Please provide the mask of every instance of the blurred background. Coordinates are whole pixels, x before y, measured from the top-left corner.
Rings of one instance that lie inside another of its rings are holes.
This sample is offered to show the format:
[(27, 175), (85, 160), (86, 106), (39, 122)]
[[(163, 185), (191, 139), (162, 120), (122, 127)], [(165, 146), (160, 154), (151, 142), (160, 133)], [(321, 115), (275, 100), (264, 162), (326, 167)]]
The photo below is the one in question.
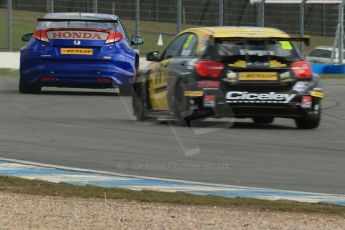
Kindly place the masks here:
[[(25, 44), (21, 40), (21, 35), (34, 31), (37, 18), (48, 12), (95, 12), (119, 15), (126, 27), (128, 35), (138, 34), (145, 38), (145, 44), (140, 47), (141, 54), (155, 50), (161, 50), (163, 46), (158, 46), (159, 35), (162, 35), (164, 45), (181, 30), (190, 27), (223, 25), (230, 26), (252, 26), (261, 25), (278, 28), (294, 35), (306, 34), (312, 36), (310, 48), (306, 48), (306, 52), (316, 45), (332, 45), (336, 34), (339, 16), (339, 4), (305, 4), (302, 10), (300, 4), (270, 4), (252, 3), (255, 1), (244, 0), (240, 1), (236, 0), (132, 0), (125, 1), (120, 0), (0, 0), (0, 51), (17, 51)], [(301, 23), (301, 9), (304, 13), (303, 25)], [(304, 30), (300, 30), (302, 25)]]

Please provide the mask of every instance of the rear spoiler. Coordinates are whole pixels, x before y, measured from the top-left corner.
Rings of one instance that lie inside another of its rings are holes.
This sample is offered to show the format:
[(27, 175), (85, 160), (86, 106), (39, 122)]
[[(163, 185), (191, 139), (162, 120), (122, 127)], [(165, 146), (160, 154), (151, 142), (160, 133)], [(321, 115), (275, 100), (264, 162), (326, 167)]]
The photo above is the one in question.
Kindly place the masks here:
[(214, 37), (216, 41), (217, 40), (235, 41), (244, 40), (265, 40), (270, 41), (274, 40), (279, 41), (287, 41), (300, 42), (304, 42), (308, 47), (310, 43), (310, 37), (289, 37), (285, 38), (281, 37), (266, 37), (262, 38), (258, 37)]
[(88, 22), (105, 23), (118, 23), (118, 20), (116, 19), (72, 19), (54, 18), (38, 18), (37, 21), (40, 22)]

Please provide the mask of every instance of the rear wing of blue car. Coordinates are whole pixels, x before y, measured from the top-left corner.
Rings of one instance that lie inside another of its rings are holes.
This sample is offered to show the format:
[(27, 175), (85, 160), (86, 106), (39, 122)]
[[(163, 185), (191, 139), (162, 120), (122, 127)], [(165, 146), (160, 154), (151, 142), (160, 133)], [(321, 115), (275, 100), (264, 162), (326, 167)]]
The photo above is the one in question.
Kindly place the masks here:
[(116, 19), (80, 19), (72, 18), (74, 19), (64, 18), (38, 18), (37, 21), (40, 22), (87, 22), (104, 23), (118, 23), (118, 20)]
[(215, 37), (215, 40), (232, 41), (241, 41), (245, 40), (248, 41), (252, 40), (273, 41), (271, 40), (278, 41), (285, 41), (298, 42), (302, 42), (309, 46), (310, 42), (310, 37), (285, 37), (287, 38), (281, 37)]

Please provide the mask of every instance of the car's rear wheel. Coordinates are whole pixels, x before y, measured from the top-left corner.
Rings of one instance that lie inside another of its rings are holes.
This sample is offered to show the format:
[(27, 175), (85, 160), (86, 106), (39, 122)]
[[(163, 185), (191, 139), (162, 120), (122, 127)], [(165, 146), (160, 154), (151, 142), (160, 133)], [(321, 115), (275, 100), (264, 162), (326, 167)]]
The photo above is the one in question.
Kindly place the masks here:
[(119, 91), (121, 96), (131, 96), (132, 94), (132, 86), (130, 85), (120, 85), (119, 87)]
[(274, 121), (274, 117), (255, 117), (253, 118), (252, 118), (254, 123), (257, 124), (270, 124)]
[(322, 112), (321, 108), (321, 104), (319, 104), (318, 109), (316, 114), (305, 114), (301, 117), (295, 119), (295, 121), (297, 128), (302, 129), (313, 129), (317, 128), (320, 124), (321, 120), (321, 112)]
[(28, 84), (23, 81), (21, 77), (19, 83), (19, 92), (22, 93), (26, 94), (31, 93), (39, 93), (41, 90), (41, 86), (39, 85)]
[(317, 128), (320, 124), (321, 120), (321, 114), (319, 113), (320, 114), (316, 117), (308, 115), (304, 115), (303, 117), (297, 118), (296, 117), (295, 121), (297, 128), (302, 129), (313, 129)]

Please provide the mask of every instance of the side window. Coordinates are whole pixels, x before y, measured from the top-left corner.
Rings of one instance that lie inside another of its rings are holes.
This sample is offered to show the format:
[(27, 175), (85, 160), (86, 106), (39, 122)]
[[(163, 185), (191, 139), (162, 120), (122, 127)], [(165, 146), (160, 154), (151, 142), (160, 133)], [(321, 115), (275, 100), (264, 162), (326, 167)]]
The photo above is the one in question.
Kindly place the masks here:
[(197, 36), (193, 34), (189, 34), (187, 38), (184, 42), (180, 55), (181, 56), (194, 56), (195, 54), (197, 42)]
[(182, 35), (175, 39), (165, 50), (162, 56), (162, 59), (167, 59), (173, 57), (179, 56), (180, 54), (181, 49), (185, 41), (189, 34), (182, 34)]
[(331, 58), (331, 55), (332, 51), (328, 50), (316, 49), (312, 51), (309, 56), (317, 57), (326, 58)]
[(326, 50), (325, 49), (322, 57), (327, 58), (331, 58), (332, 51)]
[(318, 49), (314, 49), (309, 55), (309, 56), (318, 57), (322, 57), (322, 51)]

